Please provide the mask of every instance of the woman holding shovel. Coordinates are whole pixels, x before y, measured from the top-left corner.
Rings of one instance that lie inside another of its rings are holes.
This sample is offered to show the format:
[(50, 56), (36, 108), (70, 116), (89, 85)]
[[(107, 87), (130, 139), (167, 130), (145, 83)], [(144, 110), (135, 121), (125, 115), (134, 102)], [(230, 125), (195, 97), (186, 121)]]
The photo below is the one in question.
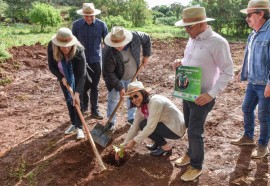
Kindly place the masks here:
[[(86, 62), (84, 50), (83, 46), (80, 44), (69, 28), (60, 28), (49, 43), (47, 53), (48, 51), (48, 58), (49, 68), (52, 73), (56, 76), (60, 83), (60, 85), (64, 95), (68, 109), (70, 118), (72, 123), (69, 127), (65, 132), (65, 134), (69, 134), (73, 132), (77, 131), (77, 139), (82, 139), (85, 137), (82, 128), (82, 124), (75, 107), (74, 108), (75, 104), (80, 105), (82, 99), (82, 95), (85, 83), (86, 77)], [(73, 100), (67, 89), (67, 85), (69, 85), (75, 93)]]
[[(129, 130), (126, 138), (123, 143), (124, 149), (132, 149), (135, 144), (140, 144), (148, 137), (155, 143), (150, 145), (145, 146), (151, 151), (150, 154), (155, 156), (166, 155), (172, 155), (172, 147), (166, 142), (165, 138), (170, 139), (178, 139), (182, 137), (185, 133), (186, 129), (184, 122), (184, 118), (182, 112), (167, 98), (161, 95), (153, 95), (151, 98), (149, 95), (150, 88), (145, 88), (141, 81), (136, 81), (129, 84), (125, 96), (128, 96), (131, 102), (132, 102), (131, 106), (137, 108), (135, 115), (134, 121), (132, 126)], [(116, 154), (116, 160), (120, 157)]]

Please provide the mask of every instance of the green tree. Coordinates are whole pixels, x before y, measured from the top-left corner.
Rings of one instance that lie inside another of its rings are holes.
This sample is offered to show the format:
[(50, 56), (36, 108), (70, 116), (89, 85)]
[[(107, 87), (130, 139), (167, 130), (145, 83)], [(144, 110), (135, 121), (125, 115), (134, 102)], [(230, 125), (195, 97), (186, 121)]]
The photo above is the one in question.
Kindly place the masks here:
[(151, 22), (152, 18), (151, 13), (147, 8), (147, 3), (143, 0), (130, 0), (129, 3), (129, 12), (131, 19), (131, 21), (135, 27), (139, 27), (144, 25), (148, 22)]
[(34, 2), (33, 7), (30, 11), (29, 16), (31, 22), (37, 24), (41, 26), (41, 32), (43, 32), (45, 27), (47, 26), (51, 26), (51, 27), (59, 25), (61, 22), (61, 17), (59, 12), (58, 11), (58, 10), (51, 6), (43, 3), (35, 3)]

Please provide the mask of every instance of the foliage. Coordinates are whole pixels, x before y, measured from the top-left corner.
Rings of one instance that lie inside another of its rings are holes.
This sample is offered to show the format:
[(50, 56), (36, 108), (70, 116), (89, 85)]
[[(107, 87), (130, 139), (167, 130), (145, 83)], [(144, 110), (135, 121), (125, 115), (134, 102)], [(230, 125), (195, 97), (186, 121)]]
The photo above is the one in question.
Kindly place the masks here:
[(61, 17), (58, 11), (53, 7), (49, 5), (42, 3), (35, 3), (34, 2), (33, 7), (30, 11), (29, 16), (31, 22), (37, 24), (41, 26), (41, 32), (43, 32), (45, 27), (48, 26), (54, 27), (55, 26), (59, 25), (61, 22)]
[(142, 26), (146, 24), (147, 20), (147, 19), (151, 19), (151, 14), (149, 10), (147, 9), (147, 5), (145, 1), (143, 0), (130, 0), (129, 3), (129, 12), (131, 19), (132, 22), (135, 27)]
[(176, 21), (177, 21), (177, 18), (173, 16), (169, 17), (165, 17), (157, 18), (156, 21), (157, 24), (161, 24), (173, 26)]
[(4, 16), (6, 9), (7, 11), (8, 5), (5, 1), (1, 0), (0, 1), (0, 18), (4, 17), (5, 15)]
[(122, 26), (126, 28), (127, 28), (131, 27), (132, 23), (128, 21), (126, 21), (123, 17), (119, 15), (120, 16), (110, 16), (106, 17), (103, 19), (106, 23), (109, 30), (112, 30), (110, 29), (114, 26)]
[(124, 147), (125, 146), (121, 145), (118, 147), (115, 145), (113, 145), (113, 148), (116, 154), (117, 153), (121, 159), (122, 158), (124, 157)]

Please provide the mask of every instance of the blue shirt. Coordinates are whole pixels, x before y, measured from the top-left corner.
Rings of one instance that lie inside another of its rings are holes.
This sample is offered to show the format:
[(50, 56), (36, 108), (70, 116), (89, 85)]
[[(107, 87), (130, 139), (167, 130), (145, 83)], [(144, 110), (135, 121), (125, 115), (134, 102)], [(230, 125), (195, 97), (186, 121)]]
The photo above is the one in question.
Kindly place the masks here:
[(103, 38), (103, 41), (106, 35), (107, 35), (108, 31), (107, 25), (102, 21), (96, 18), (92, 24), (91, 25), (87, 24), (83, 18), (82, 18), (73, 22), (72, 31), (73, 33), (81, 43), (84, 46), (85, 50), (86, 60), (88, 64), (99, 63), (101, 62), (102, 54), (102, 49), (101, 44)]

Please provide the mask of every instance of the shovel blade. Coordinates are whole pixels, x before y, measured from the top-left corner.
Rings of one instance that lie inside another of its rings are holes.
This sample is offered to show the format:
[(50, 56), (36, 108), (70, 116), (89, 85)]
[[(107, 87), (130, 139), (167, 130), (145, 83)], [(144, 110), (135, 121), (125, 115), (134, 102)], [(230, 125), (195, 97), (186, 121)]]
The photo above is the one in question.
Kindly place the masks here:
[(90, 132), (92, 137), (94, 141), (94, 142), (103, 147), (105, 147), (110, 140), (111, 140), (112, 136), (112, 130), (110, 130), (99, 123), (97, 123), (91, 132)]

